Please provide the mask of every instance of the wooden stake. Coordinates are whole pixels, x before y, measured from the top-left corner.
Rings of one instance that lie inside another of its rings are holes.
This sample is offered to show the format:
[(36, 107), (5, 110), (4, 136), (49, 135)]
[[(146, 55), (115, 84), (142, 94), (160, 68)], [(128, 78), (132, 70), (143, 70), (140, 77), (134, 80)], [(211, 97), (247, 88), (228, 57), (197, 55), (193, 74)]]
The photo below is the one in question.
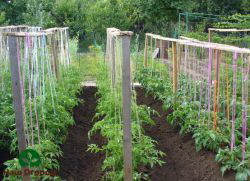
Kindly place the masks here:
[(149, 36), (145, 35), (145, 43), (144, 56), (144, 66), (147, 67), (148, 65), (148, 37)]
[(57, 80), (59, 78), (59, 74), (58, 61), (58, 54), (57, 50), (58, 52), (57, 44), (57, 40), (55, 36), (56, 36), (56, 34), (52, 34), (52, 40), (51, 38), (52, 43), (51, 41), (52, 46), (53, 60), (53, 66), (54, 72), (56, 76)]
[(160, 40), (160, 59), (163, 64), (164, 60), (164, 51), (163, 42), (164, 44), (163, 40)]
[[(20, 66), (20, 60), (18, 59), (17, 48), (17, 37), (13, 36), (9, 36), (9, 52), (11, 67), (12, 88), (13, 99), (14, 105), (15, 117), (17, 134), (18, 142), (19, 153), (20, 153), (25, 150), (27, 146), (26, 143), (25, 131), (24, 126), (25, 104), (24, 100), (23, 85), (21, 77)], [(30, 180), (30, 176), (26, 175), (27, 176), (23, 176), (24, 181), (28, 181)], [(25, 169), (24, 167), (23, 170)]]
[(208, 42), (212, 42), (212, 30), (209, 29), (208, 32)]
[(110, 54), (111, 62), (110, 61), (111, 65), (111, 70), (112, 86), (114, 87), (116, 83), (115, 81), (116, 79), (116, 63), (115, 58), (116, 60), (115, 55), (115, 38), (116, 37), (112, 36), (111, 37), (110, 43), (111, 42), (110, 52), (111, 56)]
[[(179, 72), (181, 71), (181, 58), (183, 57), (181, 57), (183, 49), (183, 45), (178, 44), (177, 51), (177, 76), (179, 76)], [(178, 84), (177, 86), (179, 86)]]
[(176, 42), (172, 42), (173, 50), (173, 93), (176, 93), (177, 92), (178, 80), (178, 69), (177, 54), (177, 46)]
[(150, 58), (151, 66), (153, 69), (153, 38), (151, 35), (150, 40)]
[(123, 89), (122, 94), (123, 99), (122, 104), (123, 104), (122, 109), (123, 130), (123, 134), (124, 150), (124, 180), (127, 181), (132, 181), (132, 140), (131, 119), (131, 99), (132, 95), (131, 88), (131, 83), (130, 52), (130, 42), (131, 36), (127, 35), (123, 35), (122, 37), (121, 35), (122, 41), (122, 91)]

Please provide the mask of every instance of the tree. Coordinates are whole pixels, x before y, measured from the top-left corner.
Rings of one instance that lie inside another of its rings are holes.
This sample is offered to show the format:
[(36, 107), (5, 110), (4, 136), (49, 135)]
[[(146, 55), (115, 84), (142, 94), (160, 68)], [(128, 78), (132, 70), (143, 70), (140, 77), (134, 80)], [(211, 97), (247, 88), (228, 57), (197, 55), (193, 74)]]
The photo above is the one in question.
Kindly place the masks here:
[(25, 12), (22, 13), (22, 16), (25, 24), (35, 26), (40, 26), (45, 28), (54, 26), (55, 24), (53, 16), (52, 18), (52, 13), (51, 11), (53, 8), (55, 1), (56, 0), (26, 0), (26, 8)]

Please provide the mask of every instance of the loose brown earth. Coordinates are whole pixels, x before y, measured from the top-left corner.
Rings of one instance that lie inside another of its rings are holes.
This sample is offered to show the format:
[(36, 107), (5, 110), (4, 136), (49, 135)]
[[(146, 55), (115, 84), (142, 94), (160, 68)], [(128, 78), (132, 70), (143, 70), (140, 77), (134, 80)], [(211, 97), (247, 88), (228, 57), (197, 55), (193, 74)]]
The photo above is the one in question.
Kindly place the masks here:
[[(152, 181), (231, 181), (235, 180), (233, 173), (228, 173), (222, 178), (219, 165), (214, 160), (215, 154), (207, 151), (196, 152), (194, 142), (191, 136), (179, 136), (179, 130), (172, 127), (166, 122), (167, 112), (162, 111), (162, 103), (153, 99), (152, 95), (146, 96), (143, 89), (137, 89), (137, 98), (138, 104), (144, 104), (159, 112), (160, 116), (153, 115), (152, 118), (157, 123), (153, 126), (145, 126), (146, 134), (158, 142), (157, 148), (167, 154), (163, 159), (166, 163), (161, 166), (156, 166), (151, 169), (144, 170), (150, 175)], [(85, 88), (79, 97), (84, 99), (84, 103), (77, 106), (74, 110), (75, 125), (69, 129), (69, 134), (65, 144), (61, 147), (64, 155), (60, 161), (61, 169), (59, 173), (62, 178), (68, 181), (92, 181), (101, 180), (103, 173), (101, 170), (101, 166), (105, 155), (87, 152), (87, 145), (93, 143), (101, 145), (106, 141), (99, 135), (95, 135), (90, 141), (88, 138), (88, 131), (92, 128), (93, 124), (92, 119), (95, 114), (95, 112), (97, 101), (95, 94), (97, 90), (94, 88)]]
[(61, 169), (59, 173), (62, 179), (69, 181), (92, 181), (101, 180), (102, 175), (101, 168), (102, 163), (104, 159), (104, 154), (96, 153), (91, 153), (87, 151), (88, 145), (94, 143), (100, 145), (104, 143), (104, 140), (99, 134), (92, 136), (90, 141), (88, 138), (88, 131), (92, 128), (94, 123), (92, 120), (94, 116), (97, 103), (97, 99), (95, 95), (97, 91), (96, 88), (91, 87), (83, 89), (79, 97), (85, 101), (74, 108), (73, 113), (75, 124), (72, 128), (69, 129), (69, 133), (66, 141), (64, 145), (62, 146), (63, 156), (60, 160)]
[(153, 96), (150, 95), (146, 96), (143, 89), (137, 89), (137, 103), (146, 105), (157, 111), (161, 116), (152, 115), (152, 119), (157, 123), (153, 126), (145, 126), (146, 134), (150, 136), (158, 142), (157, 148), (167, 154), (163, 159), (166, 163), (162, 166), (156, 166), (152, 169), (149, 169), (148, 172), (152, 180), (153, 181), (224, 181), (235, 181), (234, 173), (227, 173), (223, 179), (220, 171), (220, 167), (214, 160), (216, 154), (206, 151), (196, 152), (195, 147), (194, 141), (190, 135), (186, 136), (180, 136), (178, 128), (175, 129), (166, 122), (166, 118), (169, 113), (162, 110), (162, 102), (154, 100)]

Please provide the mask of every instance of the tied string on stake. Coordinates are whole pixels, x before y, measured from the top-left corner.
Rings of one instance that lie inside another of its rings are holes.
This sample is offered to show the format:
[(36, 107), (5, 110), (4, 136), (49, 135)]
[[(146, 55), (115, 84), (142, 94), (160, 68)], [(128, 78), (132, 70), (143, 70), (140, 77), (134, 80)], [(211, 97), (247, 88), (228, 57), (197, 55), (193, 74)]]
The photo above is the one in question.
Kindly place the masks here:
[[(226, 108), (227, 106), (227, 120), (230, 121), (230, 93), (229, 78), (229, 64), (230, 63), (226, 62), (226, 72), (227, 70), (226, 77), (226, 93), (227, 91), (226, 95), (227, 99), (226, 97), (227, 104), (226, 102), (227, 105)], [(230, 56), (229, 55), (228, 53), (226, 57)]]
[[(187, 65), (188, 61), (189, 47), (188, 45), (185, 45), (185, 49), (184, 62), (184, 76), (187, 77), (188, 77)], [(187, 96), (188, 90), (188, 86), (187, 82), (184, 82), (184, 95), (185, 103), (187, 103)]]
[(34, 59), (35, 57), (34, 66), (34, 86), (33, 84), (34, 92), (34, 107), (36, 122), (37, 135), (38, 139), (38, 140), (39, 145), (41, 141), (40, 136), (40, 129), (38, 116), (37, 107), (37, 98), (39, 87), (39, 69), (40, 71), (39, 62), (38, 52), (39, 46), (39, 37), (34, 37), (35, 41), (35, 55)]
[(50, 98), (51, 98), (53, 110), (55, 115), (56, 115), (55, 102), (55, 100), (54, 95), (56, 98), (57, 94), (56, 96), (55, 83), (56, 76), (57, 75), (53, 74), (52, 69), (52, 65), (51, 63), (52, 61), (49, 55), (48, 49), (46, 45), (47, 45), (46, 38), (47, 37), (43, 36), (43, 45), (45, 53), (45, 57), (44, 61), (46, 62), (46, 70), (47, 68), (46, 74), (48, 74), (43, 76), (49, 77), (48, 78), (46, 82), (48, 81), (49, 85)]
[(233, 59), (233, 100), (232, 115), (231, 126), (232, 124), (231, 131), (231, 142), (230, 147), (232, 152), (235, 146), (235, 127), (236, 111), (236, 94), (237, 88), (236, 90), (237, 86), (237, 63), (238, 53), (236, 52), (234, 52)]
[(69, 46), (69, 34), (68, 29), (66, 29), (64, 30), (65, 34), (65, 48), (67, 60), (67, 65), (70, 65), (71, 59), (70, 61), (71, 57), (70, 59)]
[[(198, 70), (199, 78), (198, 76), (199, 86), (199, 103), (200, 101), (199, 108), (198, 119), (200, 120), (201, 115), (201, 111), (203, 102), (204, 90), (203, 92), (204, 86), (204, 79), (202, 75), (203, 72), (205, 72), (204, 69), (205, 71), (204, 66), (205, 64), (203, 62), (203, 55), (205, 51), (202, 47), (200, 50), (201, 51), (200, 60), (198, 60)], [(204, 123), (204, 118), (202, 123), (203, 125)]]
[(122, 89), (123, 91), (122, 84), (122, 52), (123, 54), (122, 47), (122, 40), (120, 36), (116, 36), (116, 49), (117, 53), (116, 66), (116, 79), (117, 85), (116, 89), (118, 104), (118, 117), (119, 121), (118, 130), (122, 130), (122, 121), (123, 123), (122, 116), (122, 101), (123, 103), (122, 94)]
[[(32, 109), (32, 88), (31, 90), (32, 84), (32, 59), (31, 61), (28, 57), (27, 63), (28, 71), (27, 70), (28, 80), (28, 94), (29, 110), (30, 126), (29, 126), (31, 130), (31, 143), (30, 143), (32, 147), (34, 144), (34, 133), (33, 120), (32, 116), (33, 118)], [(32, 44), (32, 40), (31, 40), (29, 35), (27, 33), (27, 46), (30, 51), (30, 55), (29, 53), (27, 57), (33, 56), (32, 55), (32, 48), (33, 48)]]
[(60, 45), (60, 52), (61, 60), (60, 58), (61, 62), (61, 63), (64, 67), (66, 65), (64, 53), (64, 47), (63, 38), (63, 34), (62, 30), (59, 30), (59, 35), (60, 39), (59, 37)]
[[(23, 93), (24, 97), (24, 100), (26, 100), (26, 93), (25, 88), (27, 87), (26, 85), (26, 81), (28, 82), (27, 84), (29, 84), (29, 78), (28, 80), (29, 76), (28, 74), (29, 68), (29, 56), (28, 51), (29, 53), (28, 37), (29, 36), (26, 32), (26, 34), (24, 38), (24, 56), (23, 65), (24, 63), (23, 68), (23, 85), (24, 89)], [(25, 115), (25, 123), (27, 124), (25, 124), (27, 131), (27, 137), (28, 145), (31, 146), (29, 133), (30, 131), (28, 123), (26, 117), (26, 106), (24, 106), (25, 110), (24, 109)]]
[(42, 35), (41, 46), (42, 51), (41, 54), (42, 59), (41, 64), (42, 73), (41, 84), (41, 99), (40, 103), (41, 108), (42, 116), (43, 127), (45, 135), (44, 135), (46, 139), (47, 132), (46, 131), (46, 127), (44, 113), (44, 107), (43, 105), (45, 104), (46, 90), (45, 92), (46, 88), (45, 75), (45, 71), (46, 55), (45, 57), (46, 53), (45, 49), (46, 47), (46, 39), (45, 34)]
[(192, 65), (193, 63), (192, 71), (193, 77), (192, 84), (194, 84), (194, 90), (193, 101), (196, 101), (197, 99), (197, 85), (196, 87), (197, 82), (197, 78), (198, 74), (197, 69), (197, 49), (195, 48), (193, 52), (193, 56)]
[(212, 55), (212, 50), (213, 49), (209, 48), (209, 53), (208, 66), (207, 71), (208, 76), (207, 80), (208, 78), (207, 91), (207, 103), (208, 119), (208, 126), (210, 125), (210, 121), (211, 117), (210, 113), (211, 111), (211, 85), (212, 81), (211, 83), (212, 79), (211, 81), (212, 77), (212, 59), (213, 53)]

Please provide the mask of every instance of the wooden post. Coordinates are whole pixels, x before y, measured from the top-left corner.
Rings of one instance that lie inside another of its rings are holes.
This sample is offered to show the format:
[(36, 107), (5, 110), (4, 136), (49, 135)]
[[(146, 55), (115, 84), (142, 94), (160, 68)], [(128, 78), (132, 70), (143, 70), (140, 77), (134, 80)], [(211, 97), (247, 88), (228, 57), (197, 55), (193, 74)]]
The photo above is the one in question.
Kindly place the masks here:
[[(17, 37), (13, 36), (9, 36), (9, 52), (11, 67), (12, 88), (13, 100), (14, 105), (15, 117), (16, 126), (18, 143), (19, 153), (20, 153), (25, 150), (27, 146), (26, 143), (25, 131), (24, 126), (25, 104), (22, 79), (21, 78), (20, 65), (20, 61), (18, 57), (17, 50)], [(24, 181), (29, 181), (30, 177), (27, 175), (23, 177)], [(24, 167), (23, 170), (25, 169)]]
[(144, 57), (144, 66), (147, 67), (148, 65), (148, 37), (149, 36), (145, 35), (145, 44)]
[(163, 45), (164, 41), (163, 40), (159, 40), (160, 42), (160, 57), (161, 63), (164, 63), (164, 46)]
[(189, 24), (189, 15), (187, 11), (185, 14), (186, 15), (185, 20), (186, 18), (186, 33), (188, 33), (189, 27), (188, 28)]
[(110, 44), (110, 35), (108, 27), (106, 31), (107, 36), (106, 45), (106, 49), (105, 56), (104, 60), (107, 61), (105, 60), (109, 61), (109, 56), (110, 46), (109, 48)]
[[(181, 62), (183, 47), (183, 45), (179, 44), (178, 43), (177, 52), (177, 58), (178, 56), (177, 61), (177, 76), (179, 77), (180, 74), (179, 74), (181, 71)], [(178, 84), (177, 86), (179, 86)]]
[(218, 102), (219, 96), (218, 98), (219, 94), (218, 96), (219, 90), (219, 72), (220, 64), (219, 66), (220, 60), (220, 52), (219, 50), (215, 50), (215, 72), (214, 89), (214, 114), (213, 129), (216, 129), (217, 127), (217, 118), (218, 106)]
[(212, 42), (212, 30), (208, 29), (208, 41), (211, 42)]
[(178, 80), (178, 69), (177, 54), (177, 44), (176, 42), (172, 42), (173, 56), (173, 93), (176, 93), (177, 92)]
[(124, 156), (124, 180), (127, 181), (132, 181), (132, 140), (131, 119), (131, 99), (132, 95), (131, 88), (131, 78), (130, 57), (130, 41), (132, 33), (131, 34), (127, 34), (121, 35), (122, 41), (122, 93), (122, 110), (123, 130), (123, 140), (124, 146), (123, 150)]
[(54, 33), (50, 36), (52, 36), (51, 43), (52, 47), (53, 59), (53, 66), (54, 72), (55, 74), (57, 79), (59, 78), (59, 74), (58, 63), (58, 54), (57, 50), (58, 52), (57, 40), (55, 36), (57, 35)]
[(150, 40), (150, 60), (151, 66), (153, 69), (153, 38), (151, 35)]
[(112, 81), (112, 85), (114, 88), (116, 81), (115, 83), (116, 75), (116, 68), (115, 53), (115, 37), (113, 36), (109, 37), (111, 38), (111, 44), (110, 51), (111, 55), (110, 56), (111, 60), (110, 64), (111, 62), (111, 71)]

